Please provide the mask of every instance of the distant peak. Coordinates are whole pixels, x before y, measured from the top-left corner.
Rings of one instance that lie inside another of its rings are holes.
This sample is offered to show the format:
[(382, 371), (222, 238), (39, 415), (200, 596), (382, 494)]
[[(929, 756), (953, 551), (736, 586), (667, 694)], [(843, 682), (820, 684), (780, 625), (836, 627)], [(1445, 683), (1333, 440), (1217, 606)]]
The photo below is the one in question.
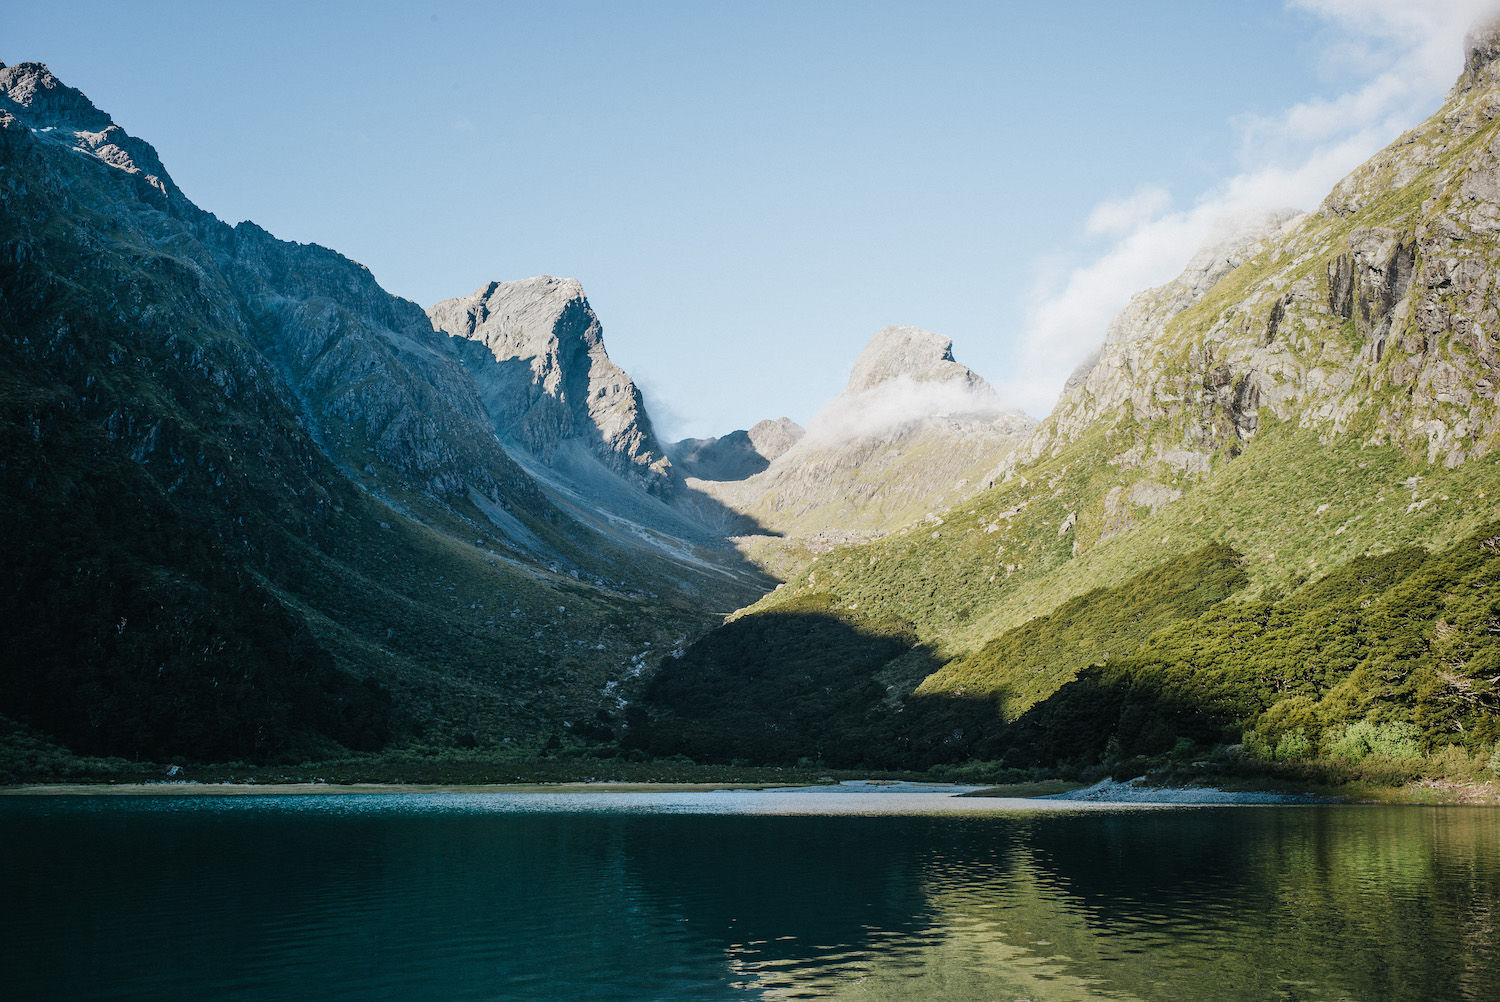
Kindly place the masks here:
[(1500, 75), (1496, 68), (1500, 61), (1500, 13), (1491, 13), (1473, 23), (1467, 33), (1464, 42), (1465, 65), (1463, 71), (1447, 96), (1449, 100), (1476, 87), (1495, 83)]
[(573, 299), (586, 299), (581, 282), (574, 278), (557, 278), (546, 274), (525, 279), (506, 281), (491, 281), (482, 286), (469, 296), (446, 302), (468, 301), (481, 302), (497, 298), (519, 298), (531, 300), (554, 299), (565, 301)]
[(919, 382), (939, 382), (961, 380), (971, 385), (984, 385), (984, 381), (976, 374), (953, 358), (951, 338), (910, 325), (885, 326), (873, 336), (856, 360), (851, 370), (846, 392), (854, 393), (869, 389), (891, 379), (903, 376)]
[(6, 122), (5, 128), (27, 129), (44, 137), (43, 142), (64, 143), (109, 167), (137, 177), (162, 195), (175, 198), (181, 195), (150, 144), (130, 136), (80, 91), (64, 84), (43, 63), (27, 62), (9, 66), (0, 63), (0, 119)]
[(11, 66), (0, 65), (0, 109), (17, 110), (32, 128), (65, 126), (88, 131), (99, 131), (109, 128), (113, 123), (109, 116), (97, 108), (81, 91), (63, 84), (44, 63), (24, 62)]
[(754, 425), (747, 433), (757, 452), (769, 461), (776, 459), (787, 451), (805, 435), (805, 428), (785, 416), (775, 420), (763, 420)]
[(1479, 70), (1493, 62), (1500, 56), (1500, 14), (1491, 14), (1477, 21), (1471, 27), (1465, 37), (1465, 71), (1472, 72)]

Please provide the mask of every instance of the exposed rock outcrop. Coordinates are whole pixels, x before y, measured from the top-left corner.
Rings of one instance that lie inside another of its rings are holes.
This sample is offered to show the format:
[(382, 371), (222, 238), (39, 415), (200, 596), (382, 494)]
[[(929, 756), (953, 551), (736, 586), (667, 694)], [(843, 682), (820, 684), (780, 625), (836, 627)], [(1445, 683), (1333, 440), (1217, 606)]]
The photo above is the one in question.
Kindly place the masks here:
[(1421, 460), (1453, 466), (1491, 453), (1500, 442), (1500, 412), (1494, 395), (1499, 382), (1500, 308), (1492, 279), (1500, 267), (1500, 140), (1493, 123), (1500, 111), (1500, 31), (1490, 22), (1470, 36), (1464, 73), (1441, 110), (1341, 180), (1313, 214), (1275, 216), (1228, 245), (1199, 255), (1178, 280), (1139, 295), (1110, 327), (1097, 360), (1070, 379), (1053, 413), (1011, 460), (1012, 466), (1054, 453), (1089, 429), (1129, 419), (1138, 430), (1120, 449), (1143, 450), (1132, 462), (1204, 473), (1218, 453), (1235, 456), (1267, 417), (1336, 435), (1357, 434), (1370, 444), (1393, 444)]
[(774, 461), (786, 452), (805, 436), (805, 428), (785, 416), (773, 421), (768, 419), (760, 421), (749, 429), (748, 436), (756, 452), (768, 461)]
[(141, 181), (150, 191), (141, 194), (181, 198), (181, 194), (150, 144), (130, 136), (92, 103), (82, 92), (59, 81), (43, 63), (24, 62), (13, 66), (0, 65), (0, 114), (18, 120), (16, 125), (25, 127), (54, 142), (63, 142)]
[(871, 389), (884, 382), (900, 377), (919, 382), (957, 382), (969, 389), (988, 389), (988, 385), (974, 372), (954, 359), (951, 338), (909, 325), (894, 325), (883, 328), (872, 337), (852, 366), (845, 393), (852, 394)]
[(547, 462), (566, 441), (581, 442), (607, 466), (658, 496), (669, 493), (668, 461), (653, 432), (639, 391), (629, 376), (609, 359), (603, 343), (602, 328), (577, 280), (543, 276), (519, 281), (490, 283), (468, 296), (442, 301), (426, 311), (436, 329), (484, 348), (483, 352), (468, 350), (464, 355), (498, 433)]

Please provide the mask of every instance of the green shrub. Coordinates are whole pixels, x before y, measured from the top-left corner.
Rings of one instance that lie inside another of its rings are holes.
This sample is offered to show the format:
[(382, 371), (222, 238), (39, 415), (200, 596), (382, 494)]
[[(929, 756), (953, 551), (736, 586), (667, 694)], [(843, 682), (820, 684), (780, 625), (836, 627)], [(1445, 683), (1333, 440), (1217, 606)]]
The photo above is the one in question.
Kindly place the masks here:
[(1243, 753), (1248, 758), (1260, 761), (1270, 761), (1274, 759), (1275, 746), (1263, 735), (1259, 731), (1249, 730), (1244, 733), (1242, 740)]
[(1298, 760), (1307, 758), (1312, 748), (1312, 743), (1308, 738), (1303, 727), (1299, 726), (1283, 734), (1277, 742), (1273, 758), (1278, 761)]
[(1366, 718), (1331, 734), (1328, 755), (1357, 763), (1372, 754), (1392, 759), (1410, 759), (1421, 755), (1419, 744), (1420, 731), (1414, 724), (1403, 722), (1378, 723)]
[(1500, 743), (1497, 744), (1491, 748), (1487, 770), (1490, 773), (1495, 776), (1500, 777)]
[(1197, 751), (1199, 747), (1195, 741), (1188, 737), (1178, 737), (1170, 754), (1171, 759), (1182, 760), (1192, 757)]

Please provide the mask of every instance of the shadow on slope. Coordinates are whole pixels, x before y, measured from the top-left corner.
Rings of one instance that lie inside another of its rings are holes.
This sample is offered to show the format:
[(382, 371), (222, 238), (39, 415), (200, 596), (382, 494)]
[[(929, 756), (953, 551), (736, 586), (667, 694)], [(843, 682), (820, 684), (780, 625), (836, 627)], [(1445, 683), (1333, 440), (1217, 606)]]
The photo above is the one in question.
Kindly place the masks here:
[(7, 670), (0, 672), (0, 706), (83, 753), (164, 758), (181, 755), (213, 760), (309, 755), (337, 744), (366, 751), (382, 747), (393, 733), (392, 698), (373, 678), (361, 682), (341, 667), (200, 514), (175, 502), (137, 464), (117, 455), (100, 429), (67, 413), (64, 400), (16, 380), (17, 360), (0, 344), (0, 366), (10, 373), (0, 394), (0, 436), (11, 445), (0, 471), (0, 617), (6, 625)]
[(646, 695), (660, 711), (649, 729), (653, 748), (705, 758), (786, 761), (806, 757), (833, 765), (918, 768), (960, 760), (1005, 761), (1010, 767), (1077, 765), (1241, 741), (1259, 757), (1281, 760), (1323, 756), (1357, 762), (1370, 755), (1407, 759), (1457, 746), (1470, 753), (1487, 752), (1500, 736), (1500, 602), (1500, 524), (1491, 524), (1437, 554), (1413, 547), (1353, 559), (1288, 596), (1230, 601), (1249, 579), (1238, 552), (1219, 543), (1174, 558), (1114, 588), (1093, 590), (945, 665), (915, 641), (908, 623), (870, 628), (826, 595), (806, 596), (726, 624), (664, 668)]
[[(1154, 631), (1177, 620), (1198, 615), (1245, 585), (1240, 555), (1227, 546), (1215, 545), (1173, 559), (1115, 589), (1097, 589), (1070, 601), (1054, 613), (1009, 632), (974, 654), (945, 664), (939, 654), (918, 643), (909, 623), (885, 622), (872, 629), (826, 595), (813, 595), (730, 622), (691, 647), (679, 661), (665, 663), (645, 695), (660, 710), (645, 743), (659, 753), (684, 752), (696, 758), (792, 761), (805, 757), (839, 766), (923, 768), (938, 763), (1019, 755), (1026, 760), (1070, 758), (1089, 750), (1102, 713), (1123, 709), (1126, 698), (1095, 678), (1090, 663), (1135, 652)], [(1169, 697), (1154, 701), (1146, 690), (1131, 694), (1143, 743), (1172, 748), (1185, 708)]]
[(736, 430), (718, 438), (686, 439), (665, 445), (665, 451), (673, 466), (681, 475), (707, 481), (728, 482), (740, 481), (765, 471), (771, 462), (757, 450), (749, 432), (745, 430)]
[(691, 646), (681, 659), (664, 663), (645, 693), (646, 708), (630, 707), (625, 744), (663, 755), (683, 754), (702, 762), (775, 764), (807, 761), (832, 768), (924, 769), (937, 764), (982, 760), (1024, 765), (1098, 761), (1112, 735), (1125, 734), (1132, 754), (1171, 751), (1179, 736), (1218, 740), (1235, 718), (1185, 702), (1177, 693), (1152, 690), (1071, 662), (1061, 666), (1075, 678), (1017, 719), (1008, 715), (1005, 691), (910, 693), (913, 686), (943, 664), (933, 652), (911, 642), (910, 633), (895, 625), (880, 633), (847, 623), (833, 611), (809, 605), (733, 621)]
[[(718, 612), (729, 611), (752, 602), (776, 583), (724, 541), (727, 535), (767, 532), (755, 521), (686, 483), (672, 468), (664, 472), (640, 466), (618, 452), (595, 422), (577, 413), (567, 401), (588, 392), (588, 360), (585, 356), (564, 367), (568, 376), (561, 398), (543, 391), (529, 358), (497, 358), (482, 344), (456, 335), (447, 337), (447, 345), (472, 373), (493, 432), (508, 454), (541, 488), (547, 499), (587, 531), (575, 541), (579, 544), (621, 548), (636, 559), (665, 563), (667, 574), (686, 575), (688, 590), (706, 593)], [(593, 317), (580, 303), (570, 303), (559, 323), (576, 325)], [(644, 406), (638, 410), (642, 433), (648, 443), (655, 440)], [(560, 336), (560, 343), (579, 349), (583, 342), (577, 337)], [(568, 313), (581, 311), (587, 316), (569, 321)]]

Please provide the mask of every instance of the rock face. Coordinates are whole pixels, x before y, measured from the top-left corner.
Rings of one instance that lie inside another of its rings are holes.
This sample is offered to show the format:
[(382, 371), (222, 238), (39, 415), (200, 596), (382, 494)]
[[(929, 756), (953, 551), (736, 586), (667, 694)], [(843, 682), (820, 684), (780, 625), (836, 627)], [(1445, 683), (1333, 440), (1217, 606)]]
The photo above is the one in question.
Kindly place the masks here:
[(0, 122), (22, 120), (42, 135), (55, 141), (63, 141), (138, 180), (160, 195), (181, 200), (181, 192), (171, 180), (155, 151), (149, 144), (128, 135), (79, 91), (62, 83), (42, 63), (22, 63), (12, 67), (0, 63)]
[(775, 421), (763, 420), (748, 430), (737, 430), (719, 438), (685, 439), (667, 446), (667, 453), (676, 471), (681, 475), (708, 481), (735, 481), (742, 480), (761, 472), (803, 437), (805, 429), (783, 416)]
[(913, 326), (896, 325), (883, 328), (872, 337), (853, 365), (846, 388), (846, 394), (853, 394), (868, 390), (888, 380), (903, 377), (919, 382), (957, 382), (971, 389), (988, 389), (987, 384), (974, 372), (954, 359), (951, 339)]
[(577, 280), (543, 276), (520, 281), (492, 282), (468, 296), (442, 301), (426, 311), (436, 329), (483, 347), (484, 352), (467, 351), (464, 356), (499, 435), (546, 461), (567, 441), (581, 442), (610, 468), (658, 496), (669, 493), (668, 459), (656, 440), (639, 391), (627, 373), (609, 359), (604, 346), (601, 326)]
[(805, 429), (787, 417), (782, 417), (775, 420), (763, 420), (754, 425), (748, 432), (749, 439), (756, 452), (769, 462), (777, 459), (795, 445), (805, 434)]
[(983, 378), (954, 359), (951, 339), (913, 326), (889, 326), (877, 332), (854, 363), (845, 392), (818, 412), (807, 431), (759, 472), (742, 480), (698, 485), (730, 508), (746, 515), (760, 526), (821, 548), (840, 542), (871, 538), (952, 503), (982, 488), (981, 479), (1036, 426), (1028, 416), (1006, 408)]
[(1150, 442), (1133, 433), (1130, 462), (1205, 474), (1217, 452), (1234, 455), (1254, 437), (1266, 417), (1335, 435), (1356, 434), (1369, 445), (1391, 444), (1417, 459), (1451, 468), (1492, 453), (1499, 442), (1500, 310), (1493, 279), (1500, 265), (1500, 138), (1493, 121), (1500, 112), (1500, 37), (1492, 23), (1470, 37), (1465, 70), (1441, 110), (1343, 179), (1313, 214), (1275, 216), (1231, 244), (1203, 253), (1174, 283), (1140, 294), (1110, 327), (1097, 358), (1070, 379), (1053, 413), (1012, 460), (1012, 465), (1054, 454), (1089, 430), (1127, 420), (1151, 425)]
[[(62, 84), (41, 64), (28, 63), (0, 69), (0, 124), (8, 151), (17, 157), (82, 155), (111, 171), (76, 184), (60, 179), (80, 196), (91, 195), (120, 224), (140, 229), (143, 241), (171, 243), (173, 255), (150, 259), (155, 270), (178, 260), (217, 309), (215, 317), (265, 356), (262, 361), (304, 412), (308, 431), (330, 458), (354, 473), (378, 463), (403, 485), (439, 498), (475, 490), (491, 503), (523, 507), (548, 520), (557, 514), (496, 441), (474, 382), (416, 305), (384, 292), (364, 267), (323, 247), (282, 242), (251, 222), (231, 227), (193, 205), (177, 188), (150, 145), (125, 133), (78, 91)], [(262, 374), (247, 356), (247, 373), (217, 372), (210, 377), (229, 390)], [(149, 304), (138, 308), (142, 327), (170, 329), (171, 319)], [(129, 295), (144, 302), (147, 292), (136, 282)]]

